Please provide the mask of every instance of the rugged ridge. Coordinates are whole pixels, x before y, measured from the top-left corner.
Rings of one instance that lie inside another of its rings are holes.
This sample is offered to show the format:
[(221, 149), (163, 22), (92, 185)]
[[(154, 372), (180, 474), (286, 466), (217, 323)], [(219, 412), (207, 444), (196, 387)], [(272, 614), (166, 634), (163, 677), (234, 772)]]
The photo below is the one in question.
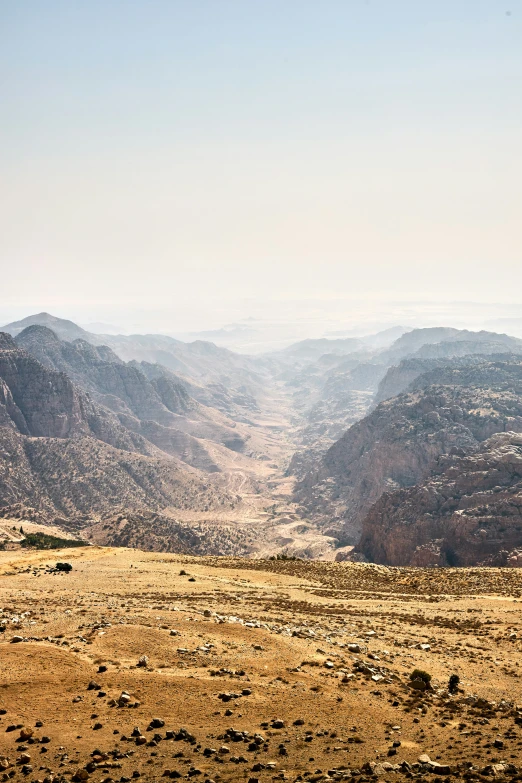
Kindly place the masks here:
[(126, 428), (115, 414), (94, 402), (85, 391), (75, 386), (67, 375), (48, 368), (21, 348), (8, 335), (0, 335), (0, 516), (12, 515), (51, 521), (57, 517), (67, 524), (80, 524), (85, 515), (96, 517), (117, 509), (141, 509), (190, 508), (204, 511), (225, 506), (233, 507), (237, 499), (207, 483), (197, 471), (191, 471), (178, 460), (168, 456), (140, 435)]
[[(493, 374), (497, 366), (497, 374), (502, 373), (502, 367), (509, 361), (517, 362), (521, 354), (508, 351), (501, 351), (485, 357), (484, 353), (468, 354), (462, 357), (438, 358), (419, 358), (415, 357), (402, 360), (399, 364), (389, 368), (379, 384), (373, 403), (377, 404), (409, 390), (434, 383), (467, 384), (473, 385), (477, 378), (476, 374), (486, 363), (490, 377), (494, 381)], [(481, 352), (483, 346), (480, 344)]]
[(413, 487), (384, 494), (370, 510), (363, 523), (362, 535), (357, 550), (374, 562), (397, 566), (463, 566), (476, 565), (499, 566), (522, 566), (522, 434), (510, 432), (496, 434), (485, 442), (478, 451), (470, 455), (454, 455), (441, 457), (436, 463), (431, 477)]
[(117, 448), (147, 454), (157, 453), (153, 446), (140, 436), (125, 429), (114, 414), (93, 402), (89, 396), (73, 384), (66, 374), (48, 369), (32, 356), (18, 347), (14, 342), (3, 338), (0, 350), (0, 373), (2, 410), (1, 419), (5, 426), (10, 426), (21, 434), (34, 437), (57, 438), (66, 438), (91, 435)]
[(133, 335), (103, 335), (90, 333), (70, 321), (60, 319), (46, 313), (42, 313), (2, 327), (2, 331), (15, 335), (20, 334), (26, 326), (42, 325), (50, 328), (61, 339), (68, 341), (79, 338), (95, 346), (106, 346), (113, 350), (119, 358), (126, 362), (136, 361), (160, 364), (175, 373), (189, 379), (206, 384), (223, 385), (235, 391), (237, 405), (250, 412), (258, 410), (257, 398), (262, 399), (266, 395), (265, 380), (273, 369), (275, 360), (267, 357), (252, 357), (241, 355), (202, 340), (186, 343), (166, 335), (157, 334)]
[(149, 379), (137, 364), (128, 364), (118, 358), (111, 349), (105, 346), (94, 346), (83, 340), (62, 341), (47, 327), (34, 325), (27, 328), (16, 337), (15, 342), (33, 355), (48, 368), (65, 373), (77, 384), (89, 392), (97, 402), (113, 411), (126, 429), (143, 437), (168, 454), (179, 457), (192, 466), (211, 471), (219, 471), (220, 456), (218, 451), (212, 454), (206, 439), (234, 451), (243, 451), (248, 438), (233, 421), (218, 411), (205, 407), (190, 396), (184, 384), (168, 373)]
[(0, 428), (0, 516), (7, 517), (11, 516), (45, 522), (57, 521), (66, 529), (83, 527), (91, 520), (99, 519), (110, 513), (147, 510), (160, 511), (190, 510), (203, 512), (234, 507), (238, 498), (222, 491), (214, 484), (203, 479), (201, 474), (170, 458), (148, 457), (114, 448), (92, 437), (78, 437), (70, 439), (25, 438), (6, 428)]
[(507, 430), (522, 431), (522, 359), (518, 357), (501, 361), (484, 361), (472, 368), (443, 368), (439, 383), (434, 383), (436, 371), (424, 381), (424, 376), (417, 378), (418, 389), (383, 402), (365, 418), (355, 424), (325, 454), (318, 471), (311, 473), (296, 486), (296, 497), (325, 529), (339, 536), (344, 543), (354, 544), (358, 541), (364, 517), (383, 492), (414, 485), (429, 475), (439, 457), (454, 450), (467, 454), (475, 452), (481, 443), (495, 433)]
[(379, 362), (392, 365), (407, 357), (430, 358), (448, 358), (458, 355), (468, 355), (472, 353), (493, 353), (517, 351), (522, 351), (522, 340), (507, 335), (482, 330), (477, 332), (445, 327), (431, 327), (433, 328), (415, 329), (401, 336), (388, 348), (378, 354)]

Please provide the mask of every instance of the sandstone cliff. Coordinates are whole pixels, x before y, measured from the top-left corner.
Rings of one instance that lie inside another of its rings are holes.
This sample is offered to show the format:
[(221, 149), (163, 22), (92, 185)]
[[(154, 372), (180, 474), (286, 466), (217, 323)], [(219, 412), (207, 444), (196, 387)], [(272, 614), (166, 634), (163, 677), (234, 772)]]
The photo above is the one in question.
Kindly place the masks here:
[(522, 434), (509, 432), (496, 434), (484, 443), (475, 454), (443, 456), (434, 465), (432, 476), (413, 487), (384, 494), (370, 510), (363, 523), (361, 540), (357, 550), (374, 562), (392, 565), (414, 565), (419, 566), (522, 565)]
[(515, 368), (521, 354), (505, 350), (501, 351), (495, 351), (490, 355), (483, 351), (484, 345), (479, 343), (480, 353), (470, 353), (461, 357), (408, 358), (389, 368), (379, 384), (374, 401), (375, 405), (411, 389), (436, 383), (444, 383), (464, 385), (474, 385), (477, 379), (476, 373), (486, 366), (491, 383), (497, 381), (505, 366), (506, 362), (512, 362)]
[(361, 421), (356, 423), (326, 453), (317, 471), (309, 474), (296, 488), (296, 498), (324, 529), (338, 535), (344, 543), (354, 544), (358, 541), (363, 520), (370, 508), (384, 492), (414, 485), (428, 476), (440, 456), (455, 450), (468, 455), (477, 450), (482, 442), (497, 432), (509, 430), (522, 431), (522, 359), (516, 357), (502, 361), (490, 361), (486, 359), (470, 368), (444, 368), (438, 384), (434, 383), (436, 371), (425, 382), (422, 375), (416, 382), (419, 388), (384, 402)]

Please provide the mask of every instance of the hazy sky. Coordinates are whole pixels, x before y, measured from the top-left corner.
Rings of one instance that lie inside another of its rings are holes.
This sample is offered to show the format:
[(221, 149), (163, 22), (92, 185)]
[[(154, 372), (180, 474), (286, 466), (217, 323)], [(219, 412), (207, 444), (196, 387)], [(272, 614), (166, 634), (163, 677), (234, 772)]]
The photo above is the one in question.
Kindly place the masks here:
[(197, 313), (203, 328), (222, 318), (229, 304), (253, 301), (346, 298), (434, 298), (522, 301), (522, 0), (29, 0), (0, 0), (0, 107), (1, 185), (0, 224), (1, 306), (7, 309), (96, 317), (137, 309), (174, 311), (176, 323)]

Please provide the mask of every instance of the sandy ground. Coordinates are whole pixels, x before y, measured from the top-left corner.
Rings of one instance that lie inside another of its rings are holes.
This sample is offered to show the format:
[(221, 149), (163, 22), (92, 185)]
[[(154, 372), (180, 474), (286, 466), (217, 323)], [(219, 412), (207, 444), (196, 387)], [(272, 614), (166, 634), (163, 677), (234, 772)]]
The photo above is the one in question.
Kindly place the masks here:
[[(219, 781), (366, 779), (401, 780), (429, 775), (429, 779), (481, 779), (484, 774), (511, 779), (522, 771), (522, 680), (522, 575), (521, 571), (389, 569), (371, 565), (299, 561), (277, 562), (187, 557), (94, 547), (56, 552), (0, 551), (0, 604), (4, 629), (0, 636), (0, 774), (4, 779), (120, 781), (177, 777)], [(432, 674), (431, 691), (412, 689), (409, 675), (416, 667)], [(451, 673), (460, 676), (460, 691), (450, 695), (446, 687)], [(55, 572), (51, 566), (64, 559), (74, 566), (69, 574)]]

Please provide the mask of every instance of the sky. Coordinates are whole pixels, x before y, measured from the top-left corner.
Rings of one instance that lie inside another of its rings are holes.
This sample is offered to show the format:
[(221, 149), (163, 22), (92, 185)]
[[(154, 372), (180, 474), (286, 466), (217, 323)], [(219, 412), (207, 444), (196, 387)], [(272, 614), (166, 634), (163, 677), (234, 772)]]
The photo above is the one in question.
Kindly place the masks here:
[(511, 305), (522, 304), (522, 0), (87, 0), (0, 0), (0, 313), (6, 320), (42, 310), (81, 320), (129, 322), (140, 318), (166, 330), (209, 328), (251, 315), (305, 311), (313, 300), (327, 314), (333, 301), (386, 308), (391, 301), (472, 301)]

